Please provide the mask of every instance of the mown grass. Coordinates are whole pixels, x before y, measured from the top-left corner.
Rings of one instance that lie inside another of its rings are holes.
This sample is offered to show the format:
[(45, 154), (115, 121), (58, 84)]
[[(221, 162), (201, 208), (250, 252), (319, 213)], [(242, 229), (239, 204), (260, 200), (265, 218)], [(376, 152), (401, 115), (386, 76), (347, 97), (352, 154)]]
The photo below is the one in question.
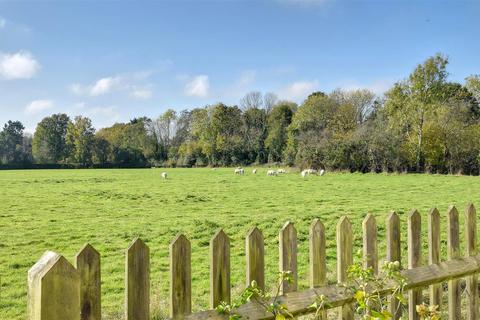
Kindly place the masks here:
[[(480, 183), (479, 177), (434, 175), (328, 174), (322, 177), (312, 176), (305, 179), (293, 173), (275, 177), (267, 177), (263, 168), (254, 176), (247, 170), (246, 176), (235, 176), (232, 169), (168, 169), (169, 178), (166, 182), (160, 178), (161, 169), (133, 169), (129, 170), (72, 170), (0, 171), (0, 274), (1, 278), (0, 319), (24, 319), (26, 315), (26, 273), (46, 249), (59, 252), (72, 261), (75, 254), (86, 241), (98, 249), (102, 256), (102, 300), (105, 319), (113, 319), (122, 313), (124, 288), (124, 251), (132, 239), (139, 235), (151, 248), (152, 309), (162, 312), (167, 307), (168, 287), (168, 248), (170, 240), (179, 232), (185, 233), (192, 242), (192, 269), (194, 310), (207, 307), (209, 288), (208, 244), (215, 230), (222, 227), (231, 238), (232, 292), (237, 293), (244, 287), (244, 237), (250, 227), (257, 225), (263, 231), (266, 242), (267, 283), (273, 283), (278, 267), (278, 232), (286, 220), (294, 221), (298, 231), (299, 255), (299, 280), (301, 288), (308, 286), (308, 230), (311, 220), (316, 217), (322, 218), (327, 230), (327, 252), (331, 281), (335, 276), (335, 259), (336, 253), (335, 226), (340, 215), (348, 215), (353, 222), (356, 248), (361, 248), (361, 221), (368, 211), (375, 214), (379, 225), (380, 254), (384, 256), (384, 219), (389, 211), (395, 210), (400, 214), (404, 231), (408, 213), (411, 208), (417, 208), (423, 215), (424, 242), (426, 243), (426, 213), (430, 207), (437, 206), (444, 218), (449, 204), (457, 205), (461, 213), (468, 202), (478, 202)], [(445, 233), (441, 249), (445, 251)], [(406, 239), (406, 231), (401, 235)]]

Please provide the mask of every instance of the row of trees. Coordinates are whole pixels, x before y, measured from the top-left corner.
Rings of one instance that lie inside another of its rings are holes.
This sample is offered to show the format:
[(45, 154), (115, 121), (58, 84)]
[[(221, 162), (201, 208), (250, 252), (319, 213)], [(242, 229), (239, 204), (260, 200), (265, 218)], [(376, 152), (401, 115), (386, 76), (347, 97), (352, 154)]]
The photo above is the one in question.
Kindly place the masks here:
[(314, 92), (300, 105), (287, 101), (278, 101), (275, 95), (252, 92), (246, 95), (237, 106), (228, 106), (222, 103), (178, 112), (169, 109), (156, 119), (138, 118), (95, 131), (89, 118), (80, 116), (70, 119), (66, 114), (55, 114), (45, 118), (38, 124), (33, 137), (23, 134), (24, 127), (19, 121), (8, 121), (0, 135), (0, 157), (2, 163), (79, 164), (83, 166), (113, 164), (117, 165), (218, 166), (273, 163), (280, 163), (302, 167), (323, 167), (336, 170), (366, 171), (414, 171), (480, 173), (480, 76), (468, 77), (463, 85), (448, 80), (448, 58), (437, 54), (416, 67), (406, 79), (397, 83), (383, 96), (379, 97), (367, 90), (342, 91), (336, 90), (330, 93)]

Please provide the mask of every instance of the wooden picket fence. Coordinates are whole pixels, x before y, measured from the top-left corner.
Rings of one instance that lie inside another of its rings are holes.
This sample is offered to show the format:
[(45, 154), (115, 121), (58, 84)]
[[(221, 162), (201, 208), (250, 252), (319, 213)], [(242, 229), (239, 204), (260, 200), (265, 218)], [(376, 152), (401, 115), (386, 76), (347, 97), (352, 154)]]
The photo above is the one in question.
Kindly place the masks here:
[[(480, 272), (480, 257), (477, 253), (476, 210), (471, 203), (465, 210), (465, 256), (460, 253), (460, 235), (459, 212), (452, 205), (447, 212), (447, 243), (448, 261), (440, 262), (440, 215), (437, 209), (432, 209), (428, 214), (428, 251), (429, 265), (422, 266), (421, 215), (414, 209), (408, 216), (408, 268), (401, 272), (408, 282), (408, 319), (419, 319), (415, 309), (423, 300), (422, 289), (429, 287), (430, 305), (441, 305), (443, 291), (440, 283), (448, 281), (448, 309), (449, 319), (461, 319), (461, 295), (459, 279), (466, 276), (466, 318), (470, 320), (479, 319), (477, 273)], [(30, 320), (101, 320), (100, 254), (88, 244), (76, 255), (76, 266), (71, 265), (63, 256), (49, 251), (28, 271), (28, 308)], [(311, 223), (309, 239), (309, 273), (310, 289), (297, 291), (297, 232), (292, 222), (285, 223), (279, 234), (279, 271), (291, 271), (294, 281), (281, 284), (282, 301), (295, 316), (313, 312), (310, 306), (320, 294), (325, 296), (330, 308), (339, 308), (339, 319), (354, 319), (351, 293), (343, 286), (327, 284), (326, 249), (325, 227), (320, 220), (316, 219)], [(170, 318), (175, 319), (228, 319), (227, 315), (222, 315), (212, 309), (222, 301), (231, 302), (230, 267), (230, 240), (223, 230), (218, 230), (210, 241), (210, 310), (191, 314), (191, 244), (183, 234), (175, 237), (170, 246)], [(150, 316), (150, 272), (149, 247), (140, 239), (135, 239), (126, 251), (125, 278), (125, 319), (130, 320), (147, 320)], [(261, 231), (255, 227), (246, 235), (246, 285), (255, 280), (260, 288), (265, 288), (264, 238)], [(342, 217), (338, 223), (336, 232), (337, 254), (337, 278), (339, 284), (346, 280), (348, 267), (353, 263), (353, 240), (352, 225), (347, 217)], [(375, 217), (369, 213), (362, 223), (364, 264), (378, 273), (377, 224)], [(386, 218), (386, 261), (402, 261), (400, 218), (394, 211)], [(273, 319), (272, 314), (267, 313), (256, 303), (250, 302), (239, 307), (235, 312), (245, 319)], [(396, 320), (400, 318), (401, 308), (397, 308), (395, 299), (391, 298), (390, 309)], [(319, 318), (326, 319), (326, 310)]]

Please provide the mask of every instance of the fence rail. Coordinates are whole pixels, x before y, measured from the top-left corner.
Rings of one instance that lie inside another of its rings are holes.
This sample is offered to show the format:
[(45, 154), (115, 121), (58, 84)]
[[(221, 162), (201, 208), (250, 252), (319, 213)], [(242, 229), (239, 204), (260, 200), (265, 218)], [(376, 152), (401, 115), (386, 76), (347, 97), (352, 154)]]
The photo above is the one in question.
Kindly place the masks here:
[[(440, 305), (442, 300), (441, 282), (448, 282), (448, 319), (461, 319), (460, 278), (466, 278), (466, 315), (469, 320), (478, 319), (478, 282), (476, 274), (480, 272), (480, 256), (477, 252), (476, 208), (470, 203), (465, 210), (465, 255), (460, 254), (460, 237), (459, 214), (456, 208), (452, 206), (447, 211), (447, 261), (440, 262), (440, 214), (436, 208), (428, 213), (428, 265), (422, 267), (421, 214), (415, 209), (408, 216), (407, 236), (408, 250), (408, 268), (401, 272), (406, 279), (409, 292), (408, 319), (418, 319), (415, 307), (423, 301), (422, 289), (429, 287), (430, 304)], [(88, 243), (77, 255), (75, 267), (59, 254), (49, 251), (28, 271), (28, 312), (30, 320), (101, 320), (101, 294), (100, 254)], [(319, 219), (315, 219), (309, 228), (309, 271), (310, 289), (297, 291), (297, 232), (293, 223), (287, 221), (279, 233), (279, 271), (291, 271), (293, 281), (281, 283), (282, 301), (293, 315), (312, 313), (311, 305), (319, 295), (324, 295), (329, 303), (329, 308), (339, 308), (339, 319), (354, 319), (352, 293), (340, 285), (327, 285), (326, 278), (325, 227)], [(223, 230), (218, 230), (210, 241), (210, 306), (212, 310), (191, 313), (192, 307), (191, 245), (186, 236), (181, 234), (175, 237), (170, 245), (170, 318), (175, 319), (228, 319), (227, 315), (221, 315), (213, 309), (222, 301), (231, 302), (230, 269), (230, 239)], [(148, 246), (140, 239), (135, 239), (126, 250), (125, 271), (125, 320), (147, 320), (150, 316), (150, 255)], [(247, 233), (245, 242), (246, 258), (246, 284), (255, 279), (261, 289), (265, 287), (264, 239), (261, 230), (255, 227)], [(346, 281), (348, 267), (353, 263), (353, 236), (351, 223), (347, 217), (342, 217), (337, 224), (337, 279), (339, 284)], [(364, 265), (378, 272), (377, 220), (369, 213), (362, 223)], [(399, 216), (393, 212), (386, 217), (386, 261), (401, 261), (401, 232)], [(250, 302), (239, 307), (235, 312), (245, 319), (270, 319), (275, 318), (256, 303)], [(397, 307), (397, 301), (390, 299), (390, 309), (396, 320), (400, 318), (401, 309)], [(383, 292), (387, 294), (393, 289), (386, 285)], [(318, 318), (326, 319), (326, 310)]]

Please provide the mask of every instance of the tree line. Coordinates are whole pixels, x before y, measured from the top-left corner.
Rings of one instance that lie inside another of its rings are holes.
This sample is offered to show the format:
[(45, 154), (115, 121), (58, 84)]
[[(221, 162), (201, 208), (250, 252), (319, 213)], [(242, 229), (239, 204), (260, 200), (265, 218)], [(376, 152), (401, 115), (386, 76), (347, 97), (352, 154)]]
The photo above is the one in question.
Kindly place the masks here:
[(237, 105), (229, 106), (222, 103), (181, 111), (167, 110), (156, 119), (141, 117), (126, 123), (119, 123), (96, 131), (88, 117), (78, 116), (72, 119), (65, 114), (54, 114), (43, 119), (37, 126), (33, 136), (26, 134), (20, 121), (8, 121), (0, 133), (0, 161), (4, 166), (14, 165), (27, 167), (31, 164), (93, 166), (222, 166), (260, 164), (281, 164), (307, 167), (366, 172), (399, 171), (480, 174), (480, 76), (476, 75), (467, 78), (464, 84), (448, 81), (448, 57), (438, 54), (418, 65), (407, 78), (394, 84), (384, 95), (378, 96), (366, 89), (346, 91), (339, 89), (329, 93), (315, 92), (309, 95), (302, 104), (280, 100), (272, 93), (249, 92)]

